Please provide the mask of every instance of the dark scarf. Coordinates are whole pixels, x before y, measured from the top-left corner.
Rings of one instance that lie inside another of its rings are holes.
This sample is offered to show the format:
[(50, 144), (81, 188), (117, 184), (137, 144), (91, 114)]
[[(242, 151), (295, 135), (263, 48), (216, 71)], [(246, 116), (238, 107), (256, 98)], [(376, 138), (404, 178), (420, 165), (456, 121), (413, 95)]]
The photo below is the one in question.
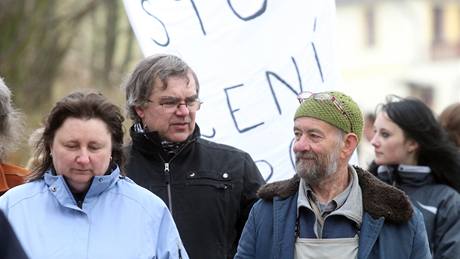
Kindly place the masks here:
[(133, 125), (134, 132), (139, 133), (143, 133), (146, 138), (150, 139), (150, 136), (152, 133), (155, 138), (160, 140), (160, 143), (162, 148), (164, 152), (163, 153), (167, 156), (165, 160), (168, 161), (173, 158), (176, 154), (180, 152), (186, 143), (189, 141), (190, 137), (186, 140), (182, 142), (172, 142), (162, 139), (157, 132), (149, 132), (149, 134), (146, 134), (147, 132), (143, 126), (142, 123), (137, 123)]

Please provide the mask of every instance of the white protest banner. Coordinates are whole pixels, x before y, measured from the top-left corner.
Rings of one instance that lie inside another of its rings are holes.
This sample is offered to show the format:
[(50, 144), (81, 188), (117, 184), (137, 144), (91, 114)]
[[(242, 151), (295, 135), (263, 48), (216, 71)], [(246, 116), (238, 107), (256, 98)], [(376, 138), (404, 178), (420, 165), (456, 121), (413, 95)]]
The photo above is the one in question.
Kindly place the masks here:
[(144, 54), (168, 53), (177, 55), (186, 61), (195, 71), (200, 81), (200, 98), (204, 102), (197, 116), (197, 122), (204, 137), (213, 141), (232, 145), (250, 153), (267, 182), (291, 177), (294, 172), (294, 157), (292, 151), (293, 129), (293, 116), (298, 104), (296, 97), (300, 91), (309, 91), (316, 92), (335, 88), (338, 72), (335, 57), (335, 2), (331, 0), (286, 0), (282, 1), (254, 0), (215, 0), (211, 1), (197, 0), (124, 0), (125, 8), (134, 31)]

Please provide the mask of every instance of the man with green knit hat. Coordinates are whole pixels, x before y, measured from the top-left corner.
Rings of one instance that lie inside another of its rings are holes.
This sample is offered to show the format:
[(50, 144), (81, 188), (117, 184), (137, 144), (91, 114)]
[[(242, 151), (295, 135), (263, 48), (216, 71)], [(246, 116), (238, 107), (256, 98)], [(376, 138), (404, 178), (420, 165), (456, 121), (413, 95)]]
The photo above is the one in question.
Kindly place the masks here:
[(340, 92), (331, 91), (318, 93), (301, 92), (298, 97), (300, 104), (294, 115), (294, 145), (296, 175), (292, 179), (266, 184), (258, 192), (259, 200), (252, 209), (243, 231), (235, 258), (239, 259), (266, 258), (298, 259), (303, 258), (430, 258), (428, 243), (422, 216), (411, 204), (406, 196), (399, 190), (381, 182), (368, 172), (360, 168), (349, 165), (349, 161), (360, 140), (363, 127), (363, 117), (360, 108), (352, 98)]

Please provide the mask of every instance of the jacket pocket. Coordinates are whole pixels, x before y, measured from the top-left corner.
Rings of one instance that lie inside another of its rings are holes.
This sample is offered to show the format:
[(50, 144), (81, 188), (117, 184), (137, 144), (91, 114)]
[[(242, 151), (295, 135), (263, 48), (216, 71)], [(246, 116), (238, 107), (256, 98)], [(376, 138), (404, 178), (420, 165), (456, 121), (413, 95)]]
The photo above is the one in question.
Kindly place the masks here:
[(186, 174), (186, 186), (201, 186), (205, 187), (206, 186), (213, 187), (220, 190), (227, 190), (232, 189), (233, 186), (231, 176), (228, 172), (212, 171), (191, 171)]
[(203, 256), (202, 258), (227, 258), (226, 256), (230, 242), (228, 238), (234, 224), (234, 214), (236, 214), (238, 203), (237, 195), (233, 194), (234, 183), (230, 174), (224, 171), (189, 171), (186, 175), (186, 187), (183, 194), (189, 197), (189, 203), (182, 206), (194, 207), (188, 211), (188, 217), (193, 219), (188, 222), (188, 225), (194, 225), (202, 230), (197, 231), (200, 235), (199, 246), (207, 247), (213, 251), (206, 251), (207, 257)]

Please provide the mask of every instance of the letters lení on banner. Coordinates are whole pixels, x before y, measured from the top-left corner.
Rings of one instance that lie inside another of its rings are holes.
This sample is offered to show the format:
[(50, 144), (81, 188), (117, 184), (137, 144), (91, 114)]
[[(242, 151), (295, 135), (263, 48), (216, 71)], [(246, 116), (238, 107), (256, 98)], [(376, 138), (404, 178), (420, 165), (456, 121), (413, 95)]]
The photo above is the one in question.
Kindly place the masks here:
[(200, 97), (204, 102), (197, 116), (198, 123), (205, 138), (237, 147), (250, 153), (267, 182), (291, 177), (294, 172), (294, 163), (292, 151), (293, 129), (293, 115), (298, 104), (296, 96), (300, 91), (311, 91), (315, 92), (336, 88), (338, 73), (335, 58), (335, 2), (331, 0), (287, 0), (283, 1), (223, 0), (208, 1), (202, 0), (124, 0), (125, 8), (144, 55), (151, 55), (157, 53), (171, 53), (183, 58), (196, 72), (200, 81)]

